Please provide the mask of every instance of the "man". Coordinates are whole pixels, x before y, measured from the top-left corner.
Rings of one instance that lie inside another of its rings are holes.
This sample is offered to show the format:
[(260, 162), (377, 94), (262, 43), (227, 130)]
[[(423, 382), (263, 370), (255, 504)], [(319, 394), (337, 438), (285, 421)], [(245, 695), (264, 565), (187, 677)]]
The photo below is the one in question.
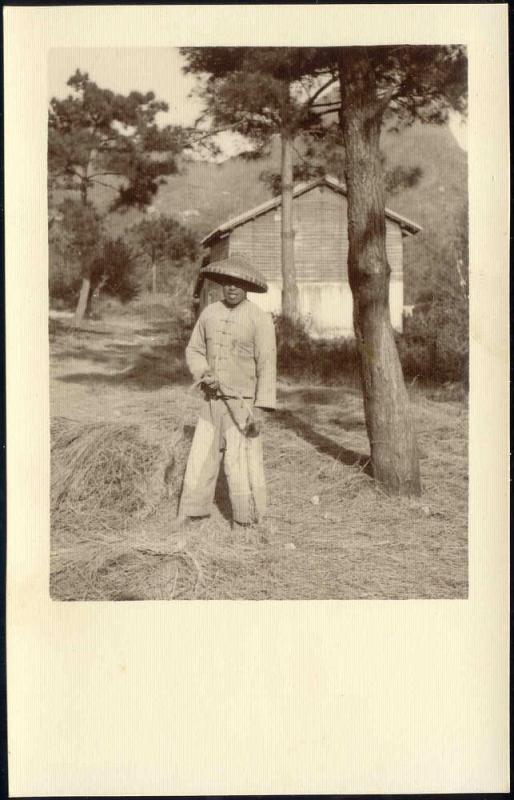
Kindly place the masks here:
[(186, 350), (186, 362), (195, 381), (199, 382), (204, 392), (204, 399), (188, 459), (178, 517), (177, 526), (194, 517), (208, 516), (211, 512), (216, 483), (223, 454), (234, 524), (244, 526), (260, 520), (265, 512), (266, 493), (260, 432), (267, 412), (276, 408), (276, 345), (274, 325), (271, 316), (247, 299), (247, 292), (266, 292), (268, 287), (262, 275), (242, 256), (232, 256), (225, 260), (214, 262), (202, 268), (201, 275), (222, 284), (223, 300), (208, 305), (199, 316)]

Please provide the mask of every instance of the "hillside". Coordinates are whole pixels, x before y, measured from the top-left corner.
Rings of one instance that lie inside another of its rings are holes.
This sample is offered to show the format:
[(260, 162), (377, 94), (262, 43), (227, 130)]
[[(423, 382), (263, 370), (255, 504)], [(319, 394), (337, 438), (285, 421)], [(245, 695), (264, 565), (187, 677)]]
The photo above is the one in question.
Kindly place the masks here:
[[(467, 155), (458, 145), (448, 127), (418, 124), (400, 133), (383, 133), (382, 148), (386, 156), (386, 166), (420, 167), (423, 175), (417, 185), (387, 199), (390, 208), (412, 219), (423, 227), (422, 233), (405, 240), (405, 303), (412, 303), (425, 285), (436, 260), (439, 243), (446, 240), (451, 231), (456, 215), (467, 199)], [(204, 162), (190, 162), (185, 164), (180, 174), (170, 177), (167, 184), (161, 187), (154, 203), (157, 212), (175, 216), (203, 236), (228, 218), (256, 205), (269, 197), (269, 192), (258, 176), (264, 170), (279, 170), (280, 155), (277, 147), (271, 156), (260, 160), (249, 160), (237, 157), (220, 164)], [(127, 212), (108, 215), (108, 225), (112, 234), (118, 235), (142, 218), (142, 212), (131, 210)], [(113, 193), (100, 187), (93, 195), (94, 202), (100, 209), (107, 209)]]
[(424, 289), (437, 259), (441, 244), (449, 239), (458, 214), (467, 201), (467, 154), (458, 145), (448, 127), (417, 125), (399, 135), (391, 134), (384, 136), (383, 149), (387, 156), (388, 165), (419, 166), (422, 170), (422, 177), (417, 186), (402, 191), (387, 201), (388, 206), (393, 210), (408, 217), (422, 226), (423, 232), (404, 240), (405, 303), (413, 303), (418, 293)]

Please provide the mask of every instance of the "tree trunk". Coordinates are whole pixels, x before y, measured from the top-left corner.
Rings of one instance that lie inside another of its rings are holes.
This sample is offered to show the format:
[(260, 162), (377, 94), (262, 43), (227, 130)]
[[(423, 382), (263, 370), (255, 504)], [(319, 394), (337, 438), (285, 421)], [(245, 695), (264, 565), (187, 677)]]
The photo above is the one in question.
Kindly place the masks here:
[(86, 181), (87, 180), (82, 180), (80, 186), (80, 190), (81, 202), (85, 205), (87, 205), (88, 199), (88, 185)]
[(365, 48), (352, 48), (342, 52), (339, 64), (342, 101), (340, 120), (345, 147), (348, 208), (348, 236), (349, 240), (348, 271), (354, 306), (354, 327), (360, 358), (366, 425), (370, 444), (373, 475), (392, 494), (419, 495), (421, 490), (418, 453), (411, 411), (390, 319), (389, 304), (389, 285), (390, 267), (387, 260), (384, 190), (379, 145), (383, 109), (376, 98), (375, 76)]
[(155, 261), (152, 264), (152, 294), (155, 296), (157, 292), (157, 265)]
[(283, 130), (281, 137), (282, 150), (281, 155), (281, 245), (282, 267), (282, 313), (287, 317), (293, 319), (298, 316), (298, 290), (296, 282), (294, 251), (293, 206), (293, 161), (292, 150), (293, 142), (292, 135), (287, 130)]
[[(82, 283), (78, 301), (74, 316), (74, 325), (77, 326), (82, 323), (88, 306), (91, 287), (91, 281), (89, 275), (85, 273), (82, 279)], [(86, 168), (85, 175), (81, 181), (80, 188), (81, 201), (86, 206), (88, 202), (88, 183), (86, 179), (87, 174), (87, 170)], [(84, 254), (83, 258), (87, 259), (87, 254)]]
[(89, 276), (84, 276), (82, 279), (82, 283), (79, 298), (74, 317), (74, 324), (79, 326), (82, 322), (87, 308), (90, 293), (91, 283)]

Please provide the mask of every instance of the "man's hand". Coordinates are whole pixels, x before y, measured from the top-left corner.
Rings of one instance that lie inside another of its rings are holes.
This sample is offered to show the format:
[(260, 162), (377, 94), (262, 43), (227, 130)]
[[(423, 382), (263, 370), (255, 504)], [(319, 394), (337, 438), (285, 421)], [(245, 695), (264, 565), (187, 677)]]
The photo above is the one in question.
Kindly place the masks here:
[[(256, 436), (260, 434), (264, 428), (267, 420), (268, 412), (260, 407), (253, 407), (253, 427), (255, 431)], [(251, 418), (248, 422), (252, 422)]]
[(217, 391), (220, 387), (219, 381), (215, 377), (212, 372), (208, 371), (202, 377), (201, 381), (205, 388), (212, 392)]

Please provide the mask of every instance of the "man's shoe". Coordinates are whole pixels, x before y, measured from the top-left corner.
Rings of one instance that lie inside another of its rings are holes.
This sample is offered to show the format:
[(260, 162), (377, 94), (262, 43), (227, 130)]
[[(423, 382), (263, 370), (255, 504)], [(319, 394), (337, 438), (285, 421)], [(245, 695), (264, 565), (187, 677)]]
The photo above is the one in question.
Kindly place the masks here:
[(171, 524), (169, 531), (171, 533), (181, 532), (190, 530), (192, 527), (196, 527), (193, 523), (200, 523), (209, 517), (207, 516), (196, 517), (186, 516), (180, 516), (175, 519)]

